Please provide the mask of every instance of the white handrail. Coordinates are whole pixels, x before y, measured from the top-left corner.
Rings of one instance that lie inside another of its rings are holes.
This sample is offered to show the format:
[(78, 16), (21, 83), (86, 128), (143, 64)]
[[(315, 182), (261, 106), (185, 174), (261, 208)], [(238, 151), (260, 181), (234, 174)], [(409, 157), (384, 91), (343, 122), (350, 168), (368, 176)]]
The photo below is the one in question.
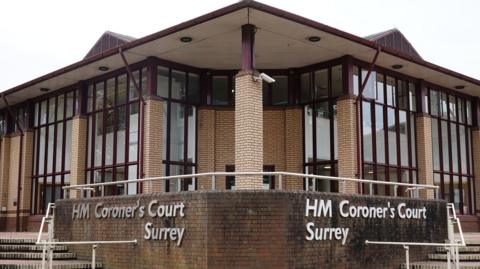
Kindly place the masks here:
[(51, 209), (53, 209), (55, 205), (54, 203), (49, 203), (47, 207), (46, 215), (43, 217), (42, 218), (42, 219), (39, 232), (38, 234), (36, 243), (38, 244), (41, 240), (42, 232), (43, 234), (44, 224), (45, 222), (48, 217), (49, 217)]
[[(320, 179), (333, 181), (350, 182), (369, 184), (375, 184), (392, 186), (396, 187), (400, 186), (407, 187), (407, 191), (423, 189), (431, 189), (437, 191), (439, 186), (420, 184), (397, 182), (362, 179), (318, 175), (287, 172), (208, 172), (206, 173), (200, 173), (180, 175), (143, 178), (132, 180), (128, 180), (105, 182), (82, 184), (66, 186), (63, 187), (64, 190), (80, 190), (83, 194), (83, 190), (99, 187), (104, 188), (105, 186), (118, 185), (126, 185), (134, 183), (158, 181), (163, 181), (173, 179), (198, 178), (202, 178), (206, 177), (212, 179), (213, 183), (216, 176), (272, 176), (278, 176), (280, 181), (282, 181), (285, 176), (313, 179)], [(279, 186), (283, 186), (283, 182), (279, 182)], [(212, 190), (216, 186), (212, 184)]]
[(52, 242), (43, 241), (37, 244), (42, 245), (92, 245), (111, 244), (138, 244), (138, 239), (133, 239), (135, 240), (129, 240), (109, 241), (68, 241), (60, 242), (56, 241)]

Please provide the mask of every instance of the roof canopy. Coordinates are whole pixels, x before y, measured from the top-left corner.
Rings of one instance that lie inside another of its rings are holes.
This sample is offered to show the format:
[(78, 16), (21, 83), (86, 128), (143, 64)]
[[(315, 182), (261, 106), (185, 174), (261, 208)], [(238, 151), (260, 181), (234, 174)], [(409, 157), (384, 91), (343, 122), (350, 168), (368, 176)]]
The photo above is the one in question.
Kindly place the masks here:
[[(200, 68), (213, 69), (239, 69), (241, 62), (241, 26), (248, 23), (256, 25), (256, 64), (258, 69), (279, 69), (300, 67), (348, 55), (370, 63), (377, 50), (382, 49), (376, 65), (391, 69), (392, 65), (398, 64), (403, 65), (401, 72), (408, 75), (450, 88), (460, 85), (464, 85), (462, 92), (472, 95), (480, 95), (480, 81), (425, 61), (419, 57), (391, 48), (383, 46), (374, 41), (356, 36), (282, 10), (253, 1), (242, 1), (145, 37), (127, 42), (120, 45), (130, 63), (138, 62), (150, 56)], [(41, 95), (40, 88), (58, 89), (102, 74), (98, 69), (99, 66), (107, 66), (112, 70), (124, 67), (117, 46), (76, 63), (11, 89), (5, 92), (12, 104)], [(193, 41), (189, 43), (180, 43), (180, 38), (185, 36), (193, 37)], [(306, 40), (310, 36), (319, 36), (321, 40), (315, 43)]]

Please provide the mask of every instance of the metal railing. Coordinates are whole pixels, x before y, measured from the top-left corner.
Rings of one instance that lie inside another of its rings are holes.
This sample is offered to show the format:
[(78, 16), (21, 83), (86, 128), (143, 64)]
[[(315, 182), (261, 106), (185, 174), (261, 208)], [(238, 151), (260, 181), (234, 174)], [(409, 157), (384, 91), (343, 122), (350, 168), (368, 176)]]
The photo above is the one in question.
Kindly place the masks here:
[[(456, 215), (454, 204), (450, 203), (447, 203), (447, 219), (448, 243), (439, 243), (417, 242), (400, 242), (378, 241), (372, 241), (366, 240), (365, 243), (367, 245), (382, 245), (403, 246), (405, 253), (406, 265), (406, 269), (410, 269), (409, 248), (411, 246), (421, 246), (440, 247), (444, 247), (447, 251), (447, 269), (452, 269), (452, 261), (456, 269), (460, 269), (459, 251), (458, 247), (465, 247), (466, 245), (460, 221)], [(455, 240), (454, 229), (454, 225), (456, 225), (460, 236), (460, 240)]]
[[(48, 255), (48, 268), (51, 269), (53, 268), (53, 251), (55, 245), (92, 245), (92, 253), (91, 268), (94, 269), (96, 268), (96, 250), (99, 245), (112, 244), (136, 244), (139, 242), (136, 240), (102, 241), (66, 241), (64, 242), (54, 241), (54, 233), (55, 211), (55, 203), (49, 203), (47, 208), (46, 215), (42, 219), (40, 228), (36, 243), (38, 245), (43, 245), (42, 256), (42, 269), (46, 269), (47, 257)], [(47, 240), (41, 240), (45, 223), (48, 223), (47, 229), (48, 233)]]
[[(85, 191), (89, 191), (87, 196), (91, 196), (92, 192), (100, 191), (100, 196), (105, 196), (105, 187), (110, 186), (122, 186), (124, 190), (124, 195), (128, 195), (128, 189), (130, 184), (136, 185), (136, 183), (145, 183), (149, 184), (148, 189), (152, 193), (153, 181), (177, 180), (178, 191), (181, 191), (181, 183), (183, 179), (194, 179), (195, 181), (199, 179), (211, 179), (211, 189), (216, 191), (216, 181), (217, 177), (234, 176), (277, 176), (279, 184), (278, 189), (282, 190), (284, 185), (284, 177), (291, 177), (304, 179), (316, 179), (340, 182), (343, 185), (348, 182), (360, 184), (368, 184), (370, 193), (373, 193), (373, 185), (393, 186), (394, 190), (394, 196), (397, 196), (398, 187), (405, 187), (405, 192), (408, 192), (410, 197), (418, 197), (419, 190), (425, 189), (429, 189), (433, 190), (438, 198), (438, 186), (431, 185), (396, 182), (361, 179), (342, 177), (326, 176), (309, 174), (285, 172), (209, 172), (207, 173), (201, 173), (159, 177), (143, 178), (132, 180), (127, 180), (107, 182), (102, 182), (76, 185), (64, 186), (64, 198), (69, 198), (70, 191), (75, 190), (80, 191), (80, 198), (85, 197)], [(316, 180), (313, 180), (313, 189), (315, 189)], [(307, 185), (309, 180), (306, 180)]]

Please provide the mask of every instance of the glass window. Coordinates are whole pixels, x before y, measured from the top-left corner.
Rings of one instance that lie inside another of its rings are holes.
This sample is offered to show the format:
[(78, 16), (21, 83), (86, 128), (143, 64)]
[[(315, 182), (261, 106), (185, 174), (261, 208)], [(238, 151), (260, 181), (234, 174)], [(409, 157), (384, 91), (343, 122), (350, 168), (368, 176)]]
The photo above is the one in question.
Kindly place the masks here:
[(316, 71), (314, 74), (314, 84), (315, 82), (314, 89), (315, 99), (320, 99), (329, 97), (328, 96), (328, 69), (321, 69), (323, 70)]
[(127, 75), (122, 75), (118, 77), (117, 99), (117, 105), (124, 105), (127, 100)]
[(170, 97), (169, 96), (169, 69), (164, 67), (158, 66), (157, 69), (157, 95), (166, 98)]
[(387, 105), (394, 106), (396, 106), (396, 85), (395, 78), (388, 76), (386, 78), (386, 89)]
[(341, 96), (344, 94), (343, 85), (343, 74), (342, 65), (338, 65), (331, 68), (331, 78), (332, 84), (331, 89), (332, 87), (332, 94), (331, 92), (332, 97), (336, 97)]
[(316, 139), (317, 143), (316, 144), (317, 160), (331, 160), (330, 135), (330, 116), (328, 102), (323, 102), (315, 105), (316, 125)]
[(191, 73), (189, 73), (188, 76), (188, 100), (193, 103), (199, 103), (200, 101), (200, 79), (199, 75)]
[(399, 114), (399, 130), (400, 154), (401, 166), (409, 166), (408, 159), (409, 161), (408, 152), (408, 128), (407, 115), (406, 111), (401, 111), (400, 109)]
[(215, 105), (228, 105), (229, 103), (229, 98), (228, 89), (229, 91), (228, 82), (228, 77), (226, 76), (214, 76), (212, 79), (212, 104)]
[(376, 151), (377, 163), (380, 163), (385, 164), (385, 134), (384, 119), (384, 115), (383, 106), (379, 105), (375, 105), (375, 126), (376, 130), (375, 134), (376, 140)]
[(383, 74), (377, 73), (376, 86), (376, 101), (380, 103), (384, 103), (384, 78)]
[(371, 104), (368, 102), (363, 102), (362, 105), (362, 112), (363, 124), (362, 128), (363, 136), (363, 155), (364, 161), (368, 161), (372, 162), (373, 160), (372, 143), (372, 123), (371, 108)]
[(387, 108), (387, 126), (388, 140), (389, 164), (393, 165), (397, 165), (397, 144), (396, 129), (395, 110), (392, 108)]
[(272, 93), (271, 92), (272, 97), (271, 104), (274, 105), (283, 105), (288, 104), (288, 77), (286, 76), (274, 76), (275, 82), (276, 83), (270, 84), (273, 86), (271, 87)]
[(304, 114), (305, 122), (305, 133), (304, 131), (305, 137), (305, 159), (307, 163), (308, 163), (312, 162), (314, 157), (313, 154), (313, 106), (309, 105), (305, 107), (304, 111), (305, 115)]
[(186, 73), (184, 72), (178, 71), (176, 70), (172, 70), (172, 74), (171, 83), (172, 83), (171, 88), (171, 94), (172, 94), (171, 98), (175, 99), (184, 100), (186, 97)]
[[(376, 72), (374, 71), (373, 70), (370, 74), (370, 75), (363, 91), (363, 97), (368, 98), (374, 99), (377, 97), (375, 96), (376, 90)], [(363, 84), (368, 74), (368, 70), (362, 69), (362, 84)]]

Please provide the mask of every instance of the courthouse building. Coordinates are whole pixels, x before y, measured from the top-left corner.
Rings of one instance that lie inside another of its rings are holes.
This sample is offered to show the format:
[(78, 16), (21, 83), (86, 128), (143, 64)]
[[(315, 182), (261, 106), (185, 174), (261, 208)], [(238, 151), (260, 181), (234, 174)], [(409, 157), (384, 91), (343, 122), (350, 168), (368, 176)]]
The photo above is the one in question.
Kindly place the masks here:
[[(364, 37), (359, 37), (309, 19), (253, 1), (242, 1), (139, 39), (110, 32), (105, 33), (82, 60), (10, 89), (3, 89), (0, 105), (0, 231), (36, 230), (48, 204), (66, 195), (62, 186), (218, 171), (277, 171), (437, 185), (440, 192), (422, 190), (419, 195), (423, 198), (439, 197), (455, 204), (466, 230), (478, 230), (477, 207), (480, 197), (476, 190), (480, 177), (480, 81), (424, 60), (402, 33), (395, 29)], [(273, 176), (242, 178), (228, 176), (215, 180), (216, 189), (277, 189), (391, 196), (407, 196), (406, 190), (377, 186), (372, 188), (356, 184), (337, 184), (333, 181), (291, 178), (287, 177), (282, 183)], [(172, 180), (152, 186), (156, 192), (185, 192), (212, 188), (211, 178)], [(135, 194), (144, 192), (150, 185), (141, 183), (106, 187), (105, 195)], [(260, 73), (266, 74), (276, 81), (271, 83)]]

